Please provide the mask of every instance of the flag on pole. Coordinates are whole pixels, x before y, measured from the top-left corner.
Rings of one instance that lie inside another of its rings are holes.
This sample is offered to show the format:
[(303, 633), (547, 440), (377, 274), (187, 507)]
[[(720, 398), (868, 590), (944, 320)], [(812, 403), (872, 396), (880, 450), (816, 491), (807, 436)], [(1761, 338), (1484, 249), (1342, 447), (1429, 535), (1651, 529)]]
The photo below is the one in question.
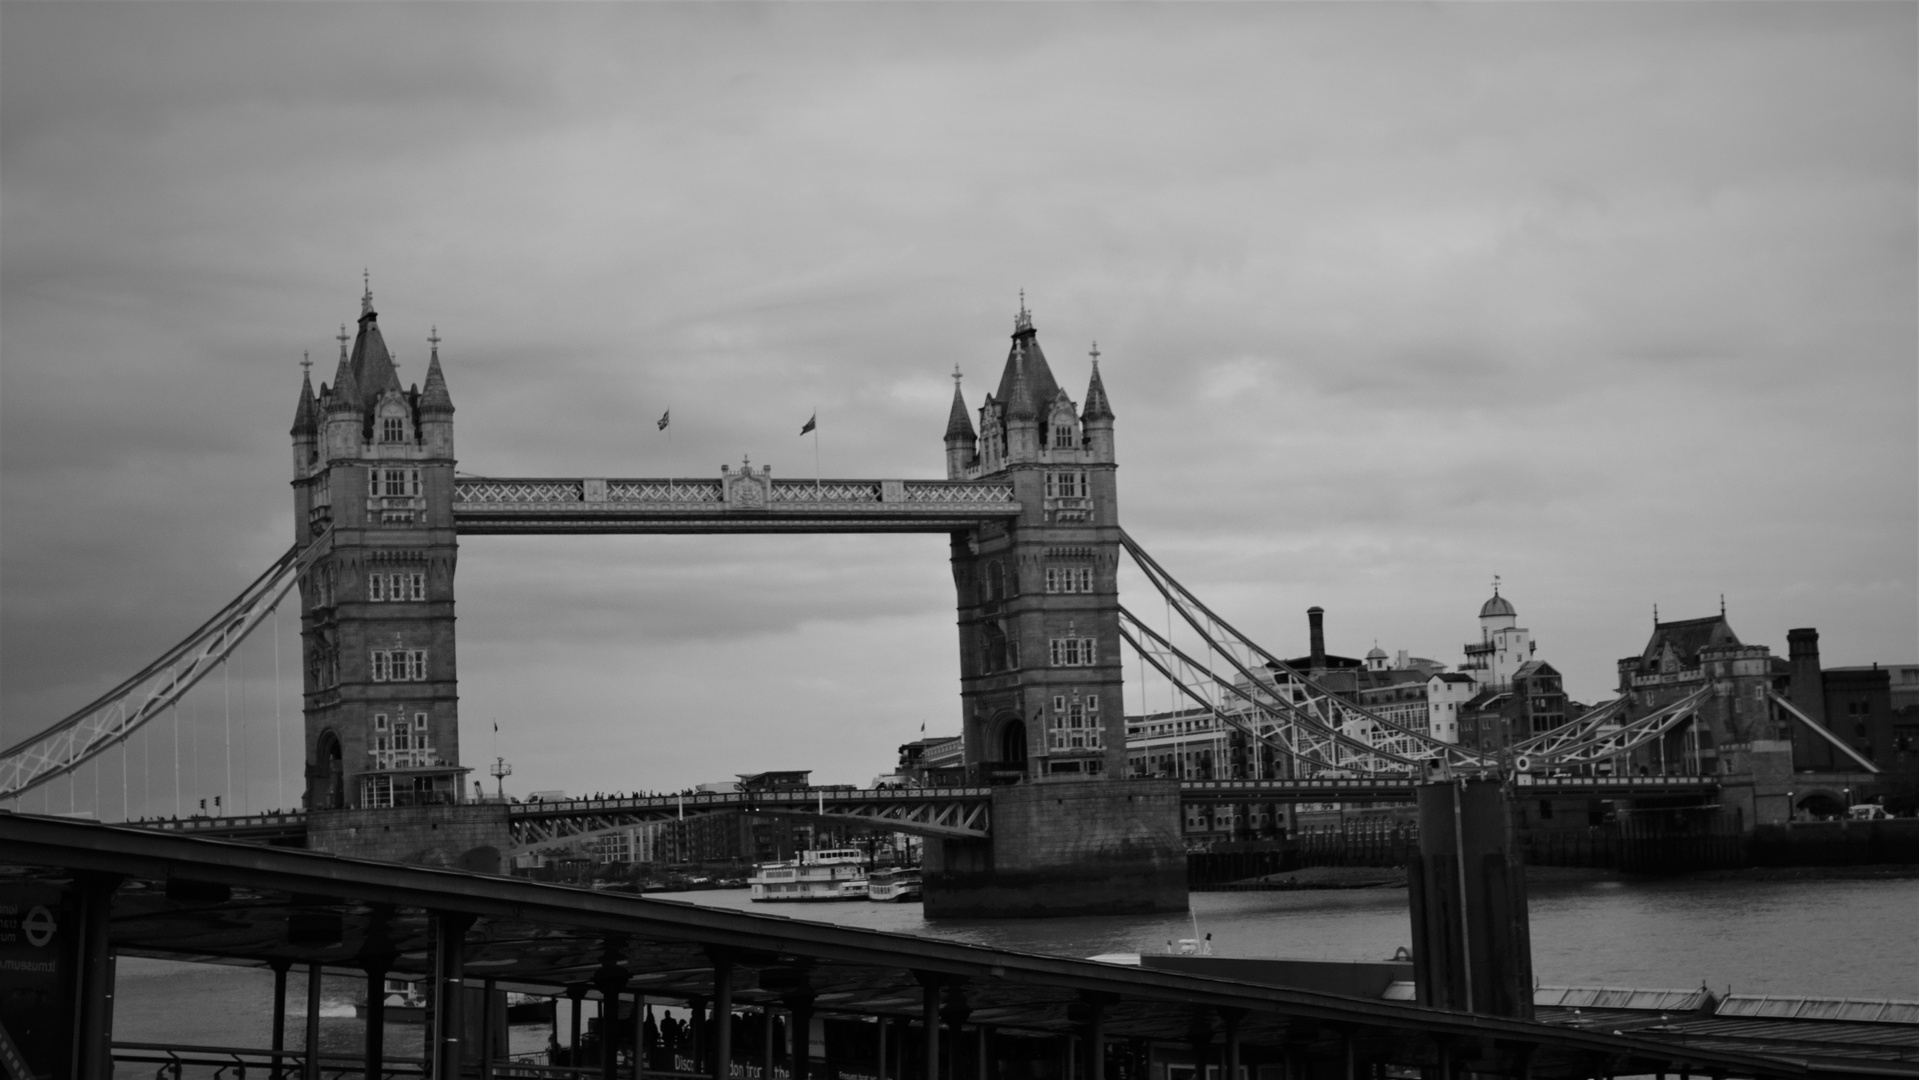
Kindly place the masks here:
[(657, 424), (658, 429), (662, 431), (668, 429), (670, 418), (670, 409), (663, 413)]
[(801, 436), (815, 430), (816, 426), (817, 413), (815, 412), (803, 426), (800, 432)]

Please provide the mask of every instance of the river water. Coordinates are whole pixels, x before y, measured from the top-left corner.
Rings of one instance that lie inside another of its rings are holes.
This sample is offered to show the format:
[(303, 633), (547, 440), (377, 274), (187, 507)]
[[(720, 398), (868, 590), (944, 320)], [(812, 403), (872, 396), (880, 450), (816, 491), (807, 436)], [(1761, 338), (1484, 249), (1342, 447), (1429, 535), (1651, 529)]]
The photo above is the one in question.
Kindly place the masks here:
[[(1919, 879), (1810, 881), (1598, 880), (1534, 882), (1529, 898), (1535, 974), (1540, 984), (1685, 989), (1705, 985), (1718, 993), (1919, 999)], [(1019, 950), (1068, 956), (1163, 950), (1168, 940), (1212, 933), (1216, 955), (1350, 960), (1387, 958), (1410, 938), (1405, 888), (1374, 889), (1192, 894), (1192, 916), (1091, 917), (1049, 920), (923, 920), (918, 904), (851, 903), (754, 905), (743, 890), (674, 894), (674, 899)], [(127, 958), (119, 963), (115, 1039), (262, 1048), (270, 1044), (272, 976), (265, 971)], [(351, 1016), (358, 980), (329, 980), (323, 991), (322, 1048), (339, 1053), (357, 1053), (363, 1023)], [(305, 980), (290, 978), (288, 1045), (300, 1046)], [(420, 1025), (390, 1025), (389, 1054), (418, 1056)], [(544, 1047), (548, 1029), (544, 1025), (514, 1028), (515, 1051)], [(128, 1078), (148, 1073), (123, 1067)]]

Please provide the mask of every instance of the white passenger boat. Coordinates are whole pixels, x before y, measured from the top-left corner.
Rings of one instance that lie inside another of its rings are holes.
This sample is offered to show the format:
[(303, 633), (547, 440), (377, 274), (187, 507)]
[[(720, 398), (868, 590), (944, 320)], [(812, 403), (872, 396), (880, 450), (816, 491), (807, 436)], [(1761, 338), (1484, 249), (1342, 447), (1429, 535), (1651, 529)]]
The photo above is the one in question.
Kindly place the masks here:
[(869, 884), (868, 899), (880, 902), (897, 902), (916, 901), (922, 899), (922, 882), (920, 869), (916, 867), (906, 867), (873, 872), (868, 879)]
[(799, 860), (759, 864), (749, 882), (753, 902), (833, 901), (867, 899), (869, 889), (862, 854), (858, 849), (828, 849), (801, 853)]

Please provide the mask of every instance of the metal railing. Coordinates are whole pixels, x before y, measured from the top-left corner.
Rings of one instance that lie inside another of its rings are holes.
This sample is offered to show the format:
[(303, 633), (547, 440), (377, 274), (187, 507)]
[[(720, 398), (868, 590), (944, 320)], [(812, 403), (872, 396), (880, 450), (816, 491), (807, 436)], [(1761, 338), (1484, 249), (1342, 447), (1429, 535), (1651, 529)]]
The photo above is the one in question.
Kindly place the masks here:
[[(112, 1056), (115, 1064), (154, 1065), (154, 1080), (184, 1080), (190, 1069), (195, 1077), (209, 1076), (214, 1080), (246, 1080), (250, 1075), (268, 1080), (295, 1080), (302, 1075), (308, 1055), (302, 1050), (278, 1050), (135, 1042), (114, 1042)], [(366, 1077), (365, 1062), (359, 1055), (317, 1054), (317, 1065), (322, 1078)], [(384, 1058), (379, 1080), (395, 1080), (424, 1076), (424, 1062), (420, 1059)]]

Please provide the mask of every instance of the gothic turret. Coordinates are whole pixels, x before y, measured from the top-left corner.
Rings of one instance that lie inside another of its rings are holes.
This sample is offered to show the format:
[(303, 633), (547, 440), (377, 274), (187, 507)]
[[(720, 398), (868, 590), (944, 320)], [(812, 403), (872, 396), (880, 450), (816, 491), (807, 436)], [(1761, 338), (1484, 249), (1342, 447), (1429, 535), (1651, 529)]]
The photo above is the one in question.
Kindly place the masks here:
[(421, 443), (430, 456), (450, 458), (453, 454), (453, 426), (452, 419), (454, 411), (438, 354), (439, 339), (436, 327), (429, 339), (431, 350), (425, 384), (417, 396)]
[(978, 441), (969, 415), (965, 406), (960, 386), (960, 373), (956, 364), (954, 374), (955, 390), (945, 437), (948, 473), (948, 479), (963, 479), (968, 471), (976, 462)]
[(300, 389), (295, 418), (290, 433), (293, 443), (295, 474), (296, 478), (304, 476), (318, 458), (319, 414), (309, 376), (303, 369), (302, 385)]
[(1098, 365), (1099, 353), (1095, 342), (1091, 351), (1092, 372), (1081, 420), (1085, 435), (1085, 444), (1097, 462), (1113, 462), (1114, 456), (1113, 423), (1115, 419), (1103, 384)]
[(341, 352), (333, 383), (324, 397), (326, 417), (324, 437), (324, 456), (330, 461), (357, 457), (361, 441), (361, 397), (346, 346), (344, 327), (340, 336)]

